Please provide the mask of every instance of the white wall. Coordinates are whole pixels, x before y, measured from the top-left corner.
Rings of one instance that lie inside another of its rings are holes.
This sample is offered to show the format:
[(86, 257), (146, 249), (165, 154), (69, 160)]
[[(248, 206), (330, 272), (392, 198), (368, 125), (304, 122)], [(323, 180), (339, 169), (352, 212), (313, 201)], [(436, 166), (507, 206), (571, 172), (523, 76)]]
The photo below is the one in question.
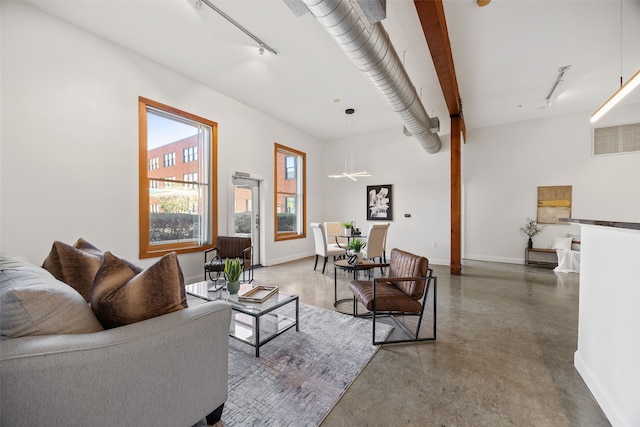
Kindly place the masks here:
[[(528, 217), (536, 219), (537, 186), (573, 185), (572, 217), (640, 222), (640, 153), (594, 157), (591, 153), (591, 129), (588, 112), (581, 114), (524, 122), (469, 131), (466, 143), (462, 145), (463, 213), (463, 258), (522, 264), (527, 237), (519, 231)], [(349, 153), (354, 153), (354, 171), (367, 170), (374, 176), (353, 182), (347, 179), (325, 179), (325, 218), (311, 217), (312, 221), (332, 220), (339, 221), (354, 220), (364, 232), (369, 225), (366, 220), (366, 185), (394, 184), (394, 209), (387, 248), (398, 247), (427, 256), (435, 264), (449, 265), (450, 259), (450, 135), (443, 136), (443, 149), (435, 155), (426, 153), (414, 139), (403, 136), (400, 124), (397, 129), (365, 135), (357, 135), (327, 144), (324, 162), (324, 175), (344, 171), (345, 143)], [(547, 247), (553, 243), (553, 237), (580, 233), (577, 225), (546, 225), (542, 233), (534, 238), (534, 247)], [(598, 126), (636, 122), (640, 119), (640, 104), (625, 107), (620, 106), (599, 122)], [(411, 218), (404, 218), (405, 213), (411, 214)]]
[[(227, 233), (230, 176), (237, 169), (265, 179), (263, 191), (266, 229), (264, 259), (266, 265), (313, 253), (313, 238), (277, 243), (273, 239), (273, 156), (274, 141), (306, 152), (308, 160), (307, 207), (311, 213), (322, 210), (320, 170), (322, 147), (314, 138), (117, 46), (77, 29), (21, 3), (5, 2), (2, 6), (2, 100), (1, 219), (0, 252), (23, 256), (36, 263), (42, 263), (55, 239), (71, 243), (81, 236), (104, 250), (108, 250), (144, 266), (155, 260), (138, 260), (138, 131), (137, 108), (138, 96), (143, 96), (212, 120), (219, 124), (219, 234)], [(180, 255), (180, 261), (187, 278), (202, 276), (202, 253)]]
[[(640, 222), (640, 153), (593, 157), (591, 153), (591, 127), (588, 113), (580, 114), (518, 123), (475, 130), (468, 133), (468, 141), (463, 147), (464, 228), (467, 232), (464, 236), (465, 258), (505, 262), (522, 262), (527, 237), (518, 231), (528, 217), (536, 219), (537, 186), (573, 185), (572, 217), (579, 218)], [(571, 233), (580, 234), (577, 225), (546, 225), (542, 233), (534, 238), (534, 247), (548, 247), (553, 241), (553, 237)], [(620, 107), (599, 122), (597, 126), (637, 122), (640, 118), (640, 104), (628, 107)]]
[[(413, 138), (404, 137), (400, 121), (395, 129), (324, 143), (154, 63), (20, 3), (5, 1), (2, 5), (1, 147), (0, 176), (1, 189), (0, 228), (0, 252), (25, 256), (37, 264), (45, 258), (53, 239), (72, 242), (81, 236), (134, 262), (138, 256), (137, 119), (137, 96), (150, 98), (219, 122), (219, 233), (227, 233), (230, 175), (238, 169), (263, 179), (264, 264), (269, 265), (313, 254), (313, 239), (273, 242), (273, 142), (307, 152), (307, 222), (354, 220), (366, 232), (366, 185), (393, 184), (394, 219), (389, 232), (388, 249), (398, 247), (427, 256), (435, 264), (450, 264), (450, 208), (449, 137), (442, 135), (443, 149), (437, 154), (427, 154)], [(591, 127), (585, 114), (519, 123), (469, 131), (463, 149), (463, 258), (522, 263), (526, 238), (518, 231), (528, 217), (536, 217), (537, 186), (573, 185), (573, 217), (639, 222), (640, 218), (640, 154), (597, 157), (590, 156)], [(344, 170), (344, 143), (351, 143), (355, 152), (355, 170), (368, 169), (374, 176), (356, 181), (327, 179), (327, 174)], [(640, 118), (639, 104), (611, 112), (599, 124), (635, 122)], [(551, 225), (535, 238), (535, 246), (546, 247), (555, 235), (579, 231), (570, 225)], [(187, 277), (201, 277), (201, 253), (179, 257)], [(138, 261), (144, 266), (154, 260)]]
[[(363, 135), (357, 135), (327, 144), (325, 152), (324, 186), (325, 218), (312, 218), (313, 221), (356, 221), (356, 225), (365, 234), (372, 222), (367, 222), (367, 186), (391, 184), (393, 217), (388, 233), (387, 244), (387, 256), (394, 247), (427, 256), (432, 263), (448, 265), (450, 256), (450, 168), (449, 136), (442, 137), (443, 146), (439, 153), (429, 155), (414, 138), (407, 138), (402, 132), (402, 123), (395, 129)], [(373, 177), (362, 178), (355, 182), (346, 178), (334, 179), (325, 177), (330, 174), (343, 172), (345, 165), (345, 143), (348, 153), (353, 153), (355, 172), (365, 170), (371, 173)], [(407, 219), (404, 214), (411, 214)]]

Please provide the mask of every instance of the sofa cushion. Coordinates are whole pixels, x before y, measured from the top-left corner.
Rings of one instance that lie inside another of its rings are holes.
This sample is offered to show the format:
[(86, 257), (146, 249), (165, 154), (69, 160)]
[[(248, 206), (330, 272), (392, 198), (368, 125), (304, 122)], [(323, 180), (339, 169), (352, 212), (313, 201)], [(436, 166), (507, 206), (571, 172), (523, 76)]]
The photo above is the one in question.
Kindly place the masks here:
[(55, 241), (49, 254), (43, 263), (43, 267), (47, 270), (57, 279), (69, 285), (78, 291), (83, 297), (85, 301), (89, 302), (94, 279), (96, 274), (102, 263), (102, 252), (84, 239), (80, 238), (73, 246), (67, 244), (59, 241)]
[(62, 334), (76, 334), (97, 332), (103, 329), (87, 303), (79, 293), (71, 287), (55, 278), (47, 271), (40, 267), (34, 265), (21, 258), (1, 256), (0, 267), (0, 331), (2, 338), (15, 338), (24, 336)]
[(138, 267), (118, 257), (108, 251), (104, 253), (102, 265), (96, 275), (91, 296), (91, 306), (100, 322), (107, 329), (133, 323), (182, 309), (187, 307), (184, 279), (176, 253), (172, 252), (164, 256), (146, 270), (142, 270)]

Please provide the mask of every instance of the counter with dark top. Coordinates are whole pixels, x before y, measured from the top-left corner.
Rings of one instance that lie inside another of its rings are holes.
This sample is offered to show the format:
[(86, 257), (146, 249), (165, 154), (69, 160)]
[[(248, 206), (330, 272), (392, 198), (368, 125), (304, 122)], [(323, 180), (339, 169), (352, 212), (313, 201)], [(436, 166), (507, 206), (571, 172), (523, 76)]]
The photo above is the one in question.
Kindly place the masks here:
[(620, 222), (616, 221), (596, 220), (582, 219), (568, 218), (559, 218), (559, 222), (564, 222), (577, 224), (602, 226), (607, 227), (640, 230), (640, 223), (630, 222)]

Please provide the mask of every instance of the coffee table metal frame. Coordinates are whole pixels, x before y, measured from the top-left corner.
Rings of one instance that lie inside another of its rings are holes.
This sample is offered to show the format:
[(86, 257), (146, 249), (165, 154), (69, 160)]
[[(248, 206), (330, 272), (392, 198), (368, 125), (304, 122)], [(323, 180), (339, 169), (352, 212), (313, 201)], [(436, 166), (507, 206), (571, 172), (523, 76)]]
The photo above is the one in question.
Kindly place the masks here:
[[(224, 288), (216, 288), (214, 281), (204, 281), (185, 286), (186, 293), (195, 297), (209, 301), (226, 301), (232, 306), (232, 318), (229, 332), (229, 336), (249, 345), (255, 348), (255, 356), (260, 357), (260, 347), (295, 326), (296, 331), (299, 331), (299, 300), (297, 295), (291, 295), (280, 291), (261, 303), (239, 301), (238, 296), (252, 289), (258, 284), (242, 284), (239, 293), (231, 296)], [(274, 312), (287, 305), (295, 301), (295, 319)], [(245, 332), (250, 330), (251, 334), (247, 336), (238, 332)]]

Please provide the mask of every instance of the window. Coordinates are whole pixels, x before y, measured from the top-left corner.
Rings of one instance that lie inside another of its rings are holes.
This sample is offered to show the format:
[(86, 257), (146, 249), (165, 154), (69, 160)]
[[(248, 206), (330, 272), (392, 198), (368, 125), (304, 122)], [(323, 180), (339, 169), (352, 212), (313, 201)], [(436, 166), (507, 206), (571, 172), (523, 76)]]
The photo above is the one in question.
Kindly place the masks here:
[[(191, 182), (196, 183), (197, 181), (197, 172), (193, 172), (193, 173), (184, 174), (183, 179), (186, 182)], [(196, 184), (191, 184), (191, 188), (196, 188)]]
[(295, 214), (296, 212), (296, 198), (294, 197), (287, 197), (286, 200), (286, 213), (291, 214)]
[(186, 163), (196, 161), (198, 160), (197, 155), (197, 146), (192, 146), (183, 149), (183, 162)]
[(171, 152), (169, 153), (165, 153), (164, 156), (164, 167), (170, 167), (175, 165), (175, 152)]
[(306, 154), (301, 152), (275, 143), (275, 204), (274, 208), (275, 226), (275, 241), (306, 237), (306, 210), (305, 191), (306, 179), (305, 175), (306, 167)]
[(159, 167), (159, 161), (158, 157), (154, 157), (149, 159), (149, 170), (157, 170)]
[(286, 156), (285, 159), (285, 164), (286, 170), (285, 179), (290, 180), (296, 179), (296, 157), (290, 156)]
[[(140, 97), (139, 102), (139, 152), (143, 154), (139, 160), (139, 190), (140, 258), (158, 257), (172, 251), (179, 253), (201, 251), (212, 246), (217, 234), (217, 190), (216, 179), (217, 123), (174, 108)], [(179, 175), (176, 169), (152, 168), (153, 160), (162, 158), (164, 167), (176, 166), (176, 152), (182, 152), (191, 159), (187, 165), (179, 165)], [(184, 147), (185, 140), (189, 140), (189, 147)]]

